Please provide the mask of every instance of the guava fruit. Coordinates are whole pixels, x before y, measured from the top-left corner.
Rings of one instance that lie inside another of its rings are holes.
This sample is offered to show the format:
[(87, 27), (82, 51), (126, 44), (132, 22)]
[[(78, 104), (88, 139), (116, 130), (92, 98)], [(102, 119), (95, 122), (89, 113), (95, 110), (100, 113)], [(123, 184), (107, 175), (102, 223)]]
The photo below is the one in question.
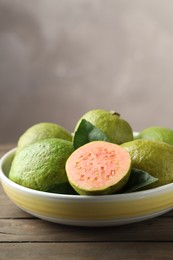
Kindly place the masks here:
[(18, 146), (18, 150), (20, 150), (29, 145), (38, 141), (50, 138), (58, 138), (70, 141), (72, 140), (72, 136), (70, 132), (63, 127), (57, 124), (48, 122), (40, 122), (42, 123), (38, 123), (28, 128), (21, 136), (18, 141), (17, 148)]
[(113, 111), (111, 111), (100, 109), (94, 109), (96, 110), (91, 110), (84, 114), (79, 120), (76, 125), (74, 132), (76, 132), (79, 125), (82, 119), (84, 119), (88, 121), (98, 128), (109, 138), (110, 142), (114, 143), (119, 144), (133, 140), (133, 132), (131, 127), (129, 123), (125, 120), (117, 113)]
[(77, 149), (71, 154), (67, 160), (66, 165), (66, 171), (69, 182), (76, 192), (82, 195), (99, 195), (110, 194), (118, 192), (127, 182), (129, 178), (131, 169), (131, 158), (128, 152), (123, 148), (116, 144), (104, 141), (93, 141), (82, 146)]
[(9, 179), (20, 185), (33, 189), (47, 192), (66, 193), (71, 190), (70, 185), (67, 178), (65, 168), (65, 164), (67, 159), (73, 151), (73, 147), (72, 142), (66, 140), (55, 138), (51, 138), (49, 139), (45, 139), (30, 145), (24, 148), (20, 151), (15, 154), (10, 170), (9, 175)]
[(143, 130), (136, 135), (135, 139), (144, 139), (151, 140), (162, 141), (167, 143), (173, 145), (173, 130), (169, 128), (167, 128), (156, 126), (152, 126), (154, 127), (150, 127)]
[(129, 153), (132, 159), (132, 167), (135, 168), (140, 169), (152, 175), (154, 177), (159, 179), (155, 182), (147, 187), (148, 188), (152, 188), (164, 185), (173, 182), (173, 146), (169, 144), (163, 142), (152, 140), (148, 140), (138, 139), (130, 142), (125, 143), (120, 146), (124, 148), (129, 152)]

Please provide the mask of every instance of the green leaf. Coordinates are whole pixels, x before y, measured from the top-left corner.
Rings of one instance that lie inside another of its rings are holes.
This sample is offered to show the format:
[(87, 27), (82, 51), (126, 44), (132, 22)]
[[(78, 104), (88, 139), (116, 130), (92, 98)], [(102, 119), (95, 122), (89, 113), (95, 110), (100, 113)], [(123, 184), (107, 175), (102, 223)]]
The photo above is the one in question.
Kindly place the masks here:
[(85, 144), (92, 141), (99, 141), (97, 140), (106, 141), (110, 141), (106, 135), (99, 129), (88, 121), (84, 119), (82, 119), (80, 124), (78, 128), (74, 134), (73, 143), (74, 149), (76, 149)]
[(154, 177), (148, 173), (142, 170), (137, 169), (133, 168), (132, 168), (129, 179), (126, 185), (123, 190), (125, 193), (130, 192), (136, 191), (148, 185), (157, 181), (158, 179)]

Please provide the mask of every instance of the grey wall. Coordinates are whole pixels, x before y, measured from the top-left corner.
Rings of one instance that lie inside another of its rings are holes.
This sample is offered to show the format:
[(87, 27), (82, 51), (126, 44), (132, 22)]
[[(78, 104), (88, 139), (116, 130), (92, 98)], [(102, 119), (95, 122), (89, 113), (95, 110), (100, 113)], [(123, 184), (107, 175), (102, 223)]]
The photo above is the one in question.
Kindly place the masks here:
[(87, 111), (94, 108), (101, 108), (115, 110), (121, 113), (123, 117), (127, 119), (135, 130), (140, 130), (151, 125), (160, 125), (173, 128), (172, 104), (173, 90), (173, 0), (109, 0), (105, 1), (99, 0), (0, 0), (0, 143), (11, 142), (16, 142), (21, 133), (32, 124), (43, 121), (49, 121), (58, 123), (72, 131), (78, 118)]

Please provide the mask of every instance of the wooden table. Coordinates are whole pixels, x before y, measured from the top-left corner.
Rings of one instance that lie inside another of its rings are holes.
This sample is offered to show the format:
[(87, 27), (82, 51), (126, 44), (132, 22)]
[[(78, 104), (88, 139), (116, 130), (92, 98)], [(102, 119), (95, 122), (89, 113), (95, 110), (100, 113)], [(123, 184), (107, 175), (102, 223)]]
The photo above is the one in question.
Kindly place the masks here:
[[(39, 260), (40, 259), (56, 259), (60, 260), (69, 259), (79, 260), (83, 259), (91, 260), (96, 259), (100, 260), (119, 259), (173, 259), (173, 211), (159, 217), (146, 221), (128, 225), (99, 228), (93, 228), (68, 226), (47, 222), (34, 217), (24, 212), (12, 203), (5, 194), (0, 184), (0, 259), (8, 260), (33, 259)], [(15, 145), (0, 145), (0, 157), (7, 151), (11, 149)]]

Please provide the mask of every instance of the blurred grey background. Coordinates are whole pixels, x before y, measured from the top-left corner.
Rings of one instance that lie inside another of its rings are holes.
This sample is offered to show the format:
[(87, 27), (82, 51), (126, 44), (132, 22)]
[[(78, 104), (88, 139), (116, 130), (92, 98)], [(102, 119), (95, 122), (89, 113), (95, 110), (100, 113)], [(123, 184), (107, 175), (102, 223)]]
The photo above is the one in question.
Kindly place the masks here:
[(58, 123), (72, 131), (79, 117), (89, 110), (96, 108), (115, 110), (121, 114), (132, 126), (137, 131), (152, 125), (160, 125), (173, 128), (173, 121), (172, 117), (173, 107), (172, 103), (173, 91), (173, 0), (167, 0), (64, 0), (0, 0), (0, 143), (17, 142), (18, 138), (27, 128), (36, 123), (46, 121)]

